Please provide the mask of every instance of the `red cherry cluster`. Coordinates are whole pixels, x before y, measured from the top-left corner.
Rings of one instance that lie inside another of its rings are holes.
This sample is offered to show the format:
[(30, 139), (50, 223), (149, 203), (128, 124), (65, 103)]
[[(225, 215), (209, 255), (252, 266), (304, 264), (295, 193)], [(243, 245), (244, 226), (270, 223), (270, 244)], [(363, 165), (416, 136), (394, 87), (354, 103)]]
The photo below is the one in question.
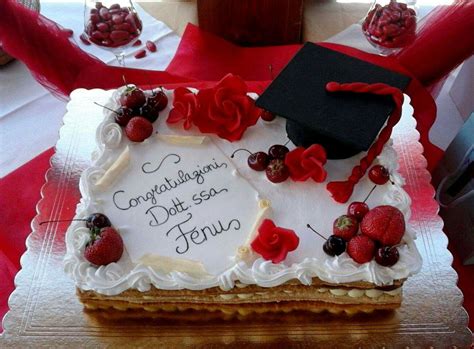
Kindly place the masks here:
[(141, 142), (150, 137), (153, 131), (152, 123), (157, 120), (160, 111), (166, 108), (168, 101), (166, 94), (161, 89), (158, 92), (152, 91), (152, 94), (147, 96), (144, 91), (133, 85), (128, 85), (119, 98), (120, 107), (116, 112), (115, 121), (120, 125), (125, 127), (125, 133), (130, 140), (136, 142)]
[(89, 20), (86, 25), (85, 32), (88, 36), (90, 41), (98, 45), (108, 47), (117, 47), (127, 45), (139, 36), (142, 29), (142, 23), (135, 12), (126, 7), (122, 7), (118, 4), (114, 4), (109, 7), (104, 6), (101, 2), (96, 2), (95, 8), (90, 9)]
[[(371, 210), (365, 202), (376, 187), (375, 185), (363, 202), (353, 202), (349, 206), (346, 214), (339, 217), (333, 222), (333, 234), (328, 238), (323, 246), (324, 252), (331, 256), (339, 255), (346, 251), (353, 260), (360, 264), (368, 262), (375, 257), (376, 262), (383, 266), (391, 266), (398, 262), (399, 257), (399, 253), (396, 246), (400, 241), (405, 230), (405, 224), (403, 214), (396, 208), (392, 206), (378, 206)], [(382, 185), (388, 182), (390, 178), (389, 172), (382, 165), (374, 165), (369, 172), (369, 178), (377, 185)], [(315, 230), (308, 225), (314, 232)]]
[(343, 215), (337, 218), (333, 224), (333, 234), (328, 238), (323, 246), (324, 252), (331, 256), (339, 255), (346, 251), (351, 258), (357, 263), (362, 264), (371, 261), (375, 256), (375, 261), (380, 265), (388, 267), (392, 266), (398, 262), (399, 258), (399, 253), (396, 245), (400, 243), (402, 237), (405, 231), (405, 224), (403, 215), (396, 207), (388, 206), (378, 206), (371, 210), (365, 215), (360, 223), (355, 216), (349, 215)]
[(391, 48), (403, 47), (411, 43), (415, 39), (416, 23), (416, 12), (412, 9), (407, 7), (406, 3), (400, 3), (395, 0), (391, 0), (389, 4), (384, 6), (377, 4), (368, 14), (362, 25), (363, 31), (369, 41), (381, 46)]
[(265, 171), (268, 180), (274, 183), (280, 183), (286, 181), (288, 178), (290, 173), (288, 168), (284, 162), (285, 157), (289, 150), (285, 145), (273, 145), (269, 148), (268, 153), (261, 151), (253, 153), (246, 149), (237, 149), (231, 156), (232, 159), (237, 151), (245, 151), (250, 154), (247, 160), (247, 163), (250, 168), (256, 171)]

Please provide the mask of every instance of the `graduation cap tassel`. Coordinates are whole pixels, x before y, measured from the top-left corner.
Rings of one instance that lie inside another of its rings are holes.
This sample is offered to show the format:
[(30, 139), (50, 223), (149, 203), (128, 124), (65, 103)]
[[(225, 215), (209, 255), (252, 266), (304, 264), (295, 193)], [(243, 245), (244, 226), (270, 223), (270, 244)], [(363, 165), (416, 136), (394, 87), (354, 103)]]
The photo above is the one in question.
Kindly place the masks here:
[(370, 147), (365, 157), (361, 159), (359, 165), (354, 167), (350, 176), (346, 181), (334, 181), (327, 184), (327, 189), (331, 194), (335, 201), (342, 203), (346, 203), (352, 194), (354, 187), (365, 174), (367, 170), (371, 165), (375, 158), (381, 153), (384, 146), (390, 138), (393, 127), (397, 124), (401, 117), (403, 99), (403, 93), (398, 89), (383, 83), (368, 84), (366, 83), (346, 83), (342, 84), (335, 82), (329, 82), (326, 86), (327, 92), (339, 92), (372, 93), (378, 95), (391, 95), (395, 104), (395, 108), (389, 117), (386, 125), (380, 133), (377, 139)]

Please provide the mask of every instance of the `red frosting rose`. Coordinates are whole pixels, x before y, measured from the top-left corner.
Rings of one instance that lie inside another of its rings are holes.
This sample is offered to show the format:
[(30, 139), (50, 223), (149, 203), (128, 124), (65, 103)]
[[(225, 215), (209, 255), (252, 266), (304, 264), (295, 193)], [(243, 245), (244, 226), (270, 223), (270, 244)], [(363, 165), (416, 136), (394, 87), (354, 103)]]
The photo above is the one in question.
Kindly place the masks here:
[(197, 97), (193, 92), (186, 88), (179, 87), (174, 90), (173, 108), (170, 112), (166, 122), (172, 124), (184, 121), (183, 125), (184, 129), (188, 130), (192, 125), (193, 120), (197, 114), (198, 106)]
[(204, 133), (215, 133), (220, 137), (228, 140), (232, 142), (241, 139), (242, 135), (249, 126), (255, 125), (259, 117), (260, 110), (256, 107), (254, 102), (251, 98), (247, 96), (247, 87), (244, 81), (239, 77), (228, 73), (214, 88), (200, 90), (197, 95), (199, 106), (199, 116), (193, 119), (193, 123)]
[(289, 252), (295, 250), (299, 243), (299, 239), (293, 230), (291, 230), (275, 226), (272, 220), (265, 219), (260, 226), (258, 230), (258, 234), (251, 244), (253, 250), (261, 255), (266, 260), (270, 260), (274, 263), (278, 263), (284, 260)]
[(327, 178), (327, 173), (324, 168), (324, 164), (326, 163), (326, 151), (320, 144), (315, 144), (307, 148), (299, 147), (286, 154), (285, 163), (289, 169), (291, 179), (295, 181), (305, 181), (310, 178), (317, 182), (322, 182)]

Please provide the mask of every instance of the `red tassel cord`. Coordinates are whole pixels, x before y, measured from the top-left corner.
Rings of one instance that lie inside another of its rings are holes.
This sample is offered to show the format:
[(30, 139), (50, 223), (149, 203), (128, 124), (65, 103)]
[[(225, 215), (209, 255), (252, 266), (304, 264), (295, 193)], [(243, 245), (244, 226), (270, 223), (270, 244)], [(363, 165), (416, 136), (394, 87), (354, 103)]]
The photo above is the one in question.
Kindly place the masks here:
[(401, 117), (402, 107), (404, 98), (402, 92), (398, 89), (382, 83), (369, 84), (365, 83), (350, 83), (340, 84), (336, 82), (329, 82), (326, 86), (327, 92), (343, 92), (370, 93), (383, 96), (387, 95), (391, 96), (395, 104), (395, 108), (389, 117), (386, 125), (379, 134), (378, 138), (370, 147), (365, 157), (361, 159), (359, 165), (354, 167), (350, 176), (346, 181), (338, 181), (327, 183), (327, 189), (331, 194), (335, 201), (341, 203), (345, 203), (351, 197), (354, 187), (365, 174), (367, 170), (378, 155), (381, 153), (384, 146), (390, 138), (393, 127), (397, 124)]

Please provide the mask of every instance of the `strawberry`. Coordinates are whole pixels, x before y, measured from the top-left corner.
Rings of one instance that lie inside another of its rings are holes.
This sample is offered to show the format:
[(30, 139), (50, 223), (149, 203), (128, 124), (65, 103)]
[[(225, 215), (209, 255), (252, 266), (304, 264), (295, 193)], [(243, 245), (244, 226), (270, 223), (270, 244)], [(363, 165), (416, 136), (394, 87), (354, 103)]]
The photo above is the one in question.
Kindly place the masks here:
[(352, 259), (356, 262), (362, 264), (371, 261), (374, 256), (375, 252), (375, 244), (373, 240), (368, 237), (364, 235), (357, 235), (350, 239), (347, 246), (347, 252)]
[(123, 252), (123, 242), (121, 237), (115, 229), (111, 227), (106, 227), (101, 229), (96, 228), (91, 230), (91, 240), (87, 245), (84, 252), (85, 259), (96, 265), (106, 265), (110, 263), (118, 261), (121, 257)]
[(136, 142), (142, 142), (149, 137), (150, 137), (153, 132), (153, 126), (151, 122), (145, 118), (140, 116), (132, 117), (125, 128), (125, 132), (127, 136), (131, 141)]
[(356, 234), (358, 230), (359, 224), (355, 216), (345, 215), (341, 215), (334, 221), (333, 226), (333, 234), (342, 238), (347, 241), (348, 241)]
[(374, 240), (378, 241), (384, 245), (392, 246), (399, 244), (405, 231), (405, 224), (404, 217), (401, 211), (395, 207), (387, 205), (378, 206), (369, 211), (364, 217), (361, 223), (361, 232)]

